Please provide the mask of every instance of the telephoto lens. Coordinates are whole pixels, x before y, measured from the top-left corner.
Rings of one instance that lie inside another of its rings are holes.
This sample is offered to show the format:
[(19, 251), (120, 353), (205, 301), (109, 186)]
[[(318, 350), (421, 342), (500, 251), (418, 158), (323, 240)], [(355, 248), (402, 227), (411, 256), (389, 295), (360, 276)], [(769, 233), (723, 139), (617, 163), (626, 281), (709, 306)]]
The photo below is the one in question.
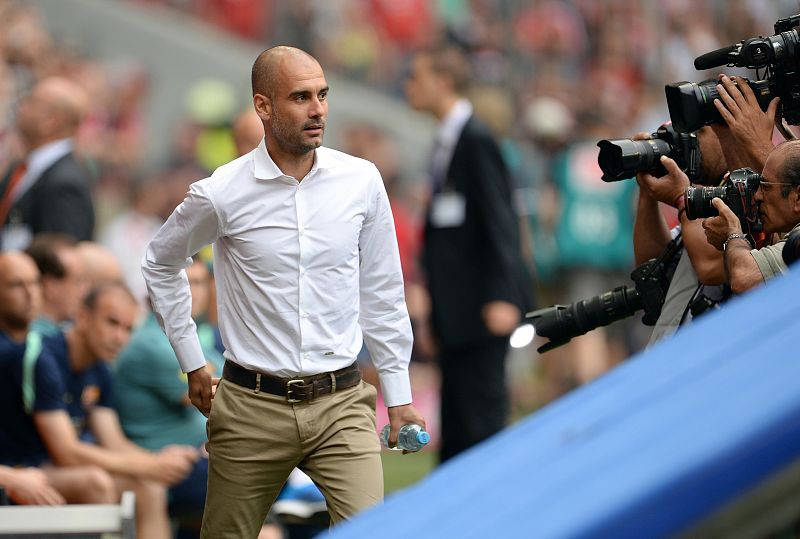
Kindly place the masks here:
[(658, 177), (668, 174), (660, 161), (661, 155), (673, 158), (692, 181), (697, 178), (700, 162), (700, 149), (696, 134), (677, 133), (670, 124), (663, 124), (645, 140), (618, 139), (598, 141), (599, 150), (598, 163), (603, 172), (602, 181), (611, 182), (632, 178), (639, 172), (646, 172)]
[(688, 219), (693, 220), (699, 218), (713, 217), (718, 215), (717, 209), (713, 206), (712, 201), (715, 197), (725, 200), (726, 191), (726, 187), (688, 187), (686, 194), (686, 215)]
[(660, 164), (660, 157), (664, 155), (669, 156), (672, 150), (668, 141), (657, 139), (638, 140), (622, 139), (602, 140), (597, 144), (600, 149), (598, 160), (601, 169), (604, 173), (602, 177), (602, 181), (611, 182), (631, 178), (639, 171), (648, 171), (656, 168), (653, 175), (662, 176), (667, 173)]
[[(720, 97), (716, 87), (719, 81), (712, 79), (696, 83), (683, 81), (665, 85), (665, 92), (670, 117), (674, 129), (679, 132), (686, 133), (695, 131), (706, 125), (723, 122), (722, 118), (713, 102)], [(748, 81), (762, 110), (766, 111), (771, 100), (774, 96), (768, 80)]]

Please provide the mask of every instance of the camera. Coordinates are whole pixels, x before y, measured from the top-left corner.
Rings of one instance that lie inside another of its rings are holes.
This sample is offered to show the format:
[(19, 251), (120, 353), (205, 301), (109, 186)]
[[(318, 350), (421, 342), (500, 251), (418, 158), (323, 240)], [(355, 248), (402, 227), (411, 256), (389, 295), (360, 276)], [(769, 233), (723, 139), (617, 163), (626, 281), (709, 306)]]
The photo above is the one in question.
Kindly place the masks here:
[(692, 181), (696, 180), (699, 172), (700, 152), (697, 136), (693, 133), (679, 133), (669, 124), (663, 124), (646, 140), (617, 139), (599, 141), (597, 145), (600, 149), (597, 162), (603, 172), (602, 181), (611, 182), (631, 178), (638, 172), (646, 172), (658, 177), (668, 174), (660, 162), (660, 157), (664, 155), (673, 158)]
[(557, 305), (528, 313), (525, 318), (534, 324), (536, 334), (548, 338), (549, 342), (539, 347), (538, 351), (542, 353), (567, 343), (574, 337), (582, 335), (596, 328), (633, 315), (638, 311), (644, 309), (643, 324), (654, 326), (661, 312), (671, 278), (678, 263), (682, 242), (680, 235), (671, 241), (660, 256), (636, 268), (631, 274), (635, 287), (621, 286), (597, 296), (568, 305)]
[[(800, 35), (796, 27), (800, 24), (800, 14), (776, 22), (774, 26), (776, 35), (746, 39), (737, 44), (705, 54), (695, 59), (695, 68), (704, 69), (725, 65), (757, 69), (766, 69), (762, 80), (748, 81), (762, 110), (766, 110), (769, 103), (776, 96), (781, 98), (779, 112), (788, 123), (794, 125), (800, 124), (800, 51)], [(682, 132), (692, 132), (705, 125), (723, 121), (713, 102), (719, 95), (716, 89), (717, 80), (708, 80), (700, 83), (682, 82), (667, 84), (665, 91), (670, 117), (676, 130)]]
[(731, 172), (725, 186), (715, 187), (689, 187), (686, 191), (686, 218), (693, 219), (717, 216), (718, 212), (711, 203), (714, 198), (720, 198), (733, 212), (740, 220), (743, 231), (747, 234), (751, 235), (762, 230), (762, 224), (758, 218), (757, 205), (752, 197), (760, 184), (761, 176), (749, 168), (743, 168)]
[(788, 236), (782, 250), (782, 257), (785, 264), (789, 266), (795, 262), (800, 258), (800, 230), (793, 230)]

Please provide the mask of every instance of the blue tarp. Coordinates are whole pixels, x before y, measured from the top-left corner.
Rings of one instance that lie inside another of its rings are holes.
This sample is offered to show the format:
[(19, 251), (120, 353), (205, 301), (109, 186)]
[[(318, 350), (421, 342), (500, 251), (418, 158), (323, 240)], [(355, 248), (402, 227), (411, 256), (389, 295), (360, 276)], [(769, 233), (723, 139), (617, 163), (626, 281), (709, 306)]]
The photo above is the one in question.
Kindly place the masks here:
[(686, 529), (800, 458), (800, 266), (792, 272), (730, 302), (723, 309), (709, 313), (659, 345), (627, 361), (604, 376), (557, 401), (482, 444), (443, 465), (418, 484), (390, 497), (385, 503), (332, 530), (326, 537), (337, 539), (375, 537), (383, 539), (530, 537), (538, 538), (623, 537), (669, 537)]

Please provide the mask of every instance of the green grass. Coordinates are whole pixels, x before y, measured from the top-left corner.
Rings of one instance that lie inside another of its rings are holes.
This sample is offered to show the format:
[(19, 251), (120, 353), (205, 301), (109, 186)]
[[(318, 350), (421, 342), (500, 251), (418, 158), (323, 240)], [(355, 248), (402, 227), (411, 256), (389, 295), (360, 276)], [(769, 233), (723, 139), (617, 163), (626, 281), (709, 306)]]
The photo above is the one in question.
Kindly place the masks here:
[(384, 472), (385, 492), (387, 494), (414, 484), (427, 475), (437, 465), (437, 453), (432, 450), (424, 450), (418, 453), (404, 455), (398, 451), (384, 451), (381, 454)]

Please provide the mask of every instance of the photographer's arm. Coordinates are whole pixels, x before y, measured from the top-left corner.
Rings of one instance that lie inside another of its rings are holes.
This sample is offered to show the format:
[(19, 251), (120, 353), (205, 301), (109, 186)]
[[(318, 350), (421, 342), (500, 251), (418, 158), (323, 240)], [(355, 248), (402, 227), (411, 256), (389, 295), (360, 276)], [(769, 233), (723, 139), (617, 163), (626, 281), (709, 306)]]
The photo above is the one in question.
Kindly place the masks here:
[(686, 217), (685, 212), (681, 212), (681, 226), (683, 243), (698, 279), (703, 285), (720, 285), (727, 281), (722, 254), (708, 242), (700, 220), (691, 220)]
[(745, 80), (739, 77), (730, 78), (722, 74), (717, 89), (721, 98), (714, 100), (714, 104), (727, 125), (714, 124), (712, 128), (719, 138), (730, 171), (749, 166), (758, 172), (762, 171), (767, 155), (773, 150), (772, 137), (779, 98), (774, 98), (770, 103), (766, 112), (762, 111), (753, 91)]
[(688, 178), (675, 161), (664, 156), (661, 161), (669, 175), (649, 183), (653, 194), (657, 199), (678, 209), (683, 242), (699, 280), (704, 284), (721, 284), (725, 278), (722, 256), (707, 241), (701, 225), (698, 221), (692, 221), (686, 217), (684, 193), (690, 184)]
[(640, 186), (633, 231), (633, 245), (636, 265), (638, 266), (660, 255), (671, 239), (670, 233), (665, 220), (660, 210), (658, 201), (651, 196), (648, 189), (644, 185), (646, 181), (645, 176), (653, 177), (644, 173), (638, 173), (637, 182)]
[[(641, 172), (636, 175), (636, 180), (639, 187), (639, 193), (633, 231), (633, 245), (636, 265), (638, 266), (653, 258), (657, 258), (666, 247), (671, 239), (670, 231), (659, 207), (658, 201), (653, 197), (650, 184), (658, 180), (649, 174)], [(631, 140), (645, 140), (650, 138), (650, 133), (640, 132), (633, 136)]]
[(732, 211), (720, 198), (713, 198), (712, 203), (720, 214), (715, 217), (705, 219), (701, 222), (709, 244), (718, 250), (723, 252), (723, 256), (726, 279), (734, 293), (738, 294), (746, 291), (764, 282), (764, 278), (755, 259), (751, 253), (750, 244), (744, 237), (738, 217)]

